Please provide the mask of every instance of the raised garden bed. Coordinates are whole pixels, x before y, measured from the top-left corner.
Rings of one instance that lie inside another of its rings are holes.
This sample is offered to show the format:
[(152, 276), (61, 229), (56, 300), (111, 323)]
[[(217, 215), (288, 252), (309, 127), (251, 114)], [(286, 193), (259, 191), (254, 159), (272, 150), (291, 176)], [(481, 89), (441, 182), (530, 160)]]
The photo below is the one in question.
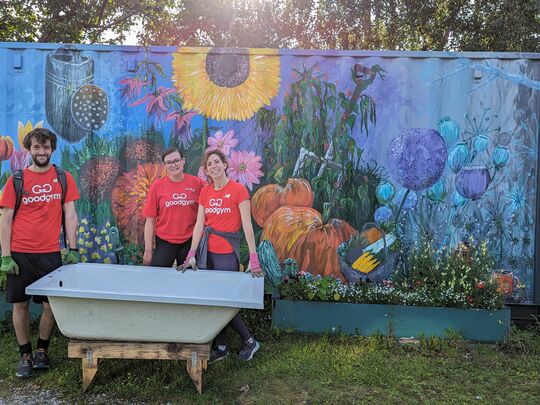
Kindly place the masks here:
[(491, 343), (504, 341), (508, 335), (510, 326), (510, 308), (497, 310), (410, 306), (308, 301), (294, 301), (275, 299), (273, 303), (272, 314), (272, 325), (278, 328), (292, 331), (308, 333), (344, 333), (350, 335), (366, 335), (381, 334), (398, 338), (438, 337), (442, 338), (457, 334), (466, 339), (472, 341)]

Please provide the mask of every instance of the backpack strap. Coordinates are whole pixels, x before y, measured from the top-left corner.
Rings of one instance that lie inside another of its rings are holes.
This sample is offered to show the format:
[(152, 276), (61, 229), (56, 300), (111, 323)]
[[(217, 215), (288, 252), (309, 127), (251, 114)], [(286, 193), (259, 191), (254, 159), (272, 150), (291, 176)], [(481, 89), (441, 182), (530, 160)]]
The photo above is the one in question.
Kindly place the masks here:
[(20, 169), (12, 173), (13, 183), (14, 188), (16, 197), (16, 202), (13, 216), (15, 216), (21, 204), (22, 200), (23, 188), (24, 186), (23, 171)]
[(67, 182), (66, 175), (65, 171), (61, 168), (53, 164), (57, 175), (57, 178), (61, 186), (62, 193), (61, 194), (61, 205), (62, 223), (62, 227), (64, 244), (65, 248), (68, 248), (67, 241), (66, 229), (65, 224), (65, 213), (63, 208), (65, 200), (65, 197), (67, 189)]
[(55, 168), (58, 180), (60, 183), (62, 191), (61, 203), (63, 208), (63, 206), (65, 201), (65, 197), (67, 189), (67, 182), (66, 175), (65, 171), (61, 168), (53, 164), (54, 168)]

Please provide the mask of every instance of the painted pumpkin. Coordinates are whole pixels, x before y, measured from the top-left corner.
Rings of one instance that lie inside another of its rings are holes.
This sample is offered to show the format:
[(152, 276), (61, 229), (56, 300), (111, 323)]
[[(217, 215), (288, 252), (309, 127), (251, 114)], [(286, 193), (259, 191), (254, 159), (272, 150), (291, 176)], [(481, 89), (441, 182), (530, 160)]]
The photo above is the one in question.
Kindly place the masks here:
[(261, 236), (261, 240), (267, 240), (271, 241), (280, 261), (292, 256), (290, 256), (291, 249), (299, 238), (308, 230), (309, 226), (316, 222), (320, 217), (320, 213), (313, 208), (305, 207), (282, 206), (276, 209), (267, 219), (264, 224), (264, 228)]
[(289, 206), (312, 207), (314, 202), (314, 195), (310, 184), (307, 180), (300, 178), (288, 178), (286, 185), (276, 184), (272, 184), (266, 185), (258, 189), (254, 194), (252, 198), (252, 215), (258, 225), (262, 227), (269, 216), (278, 208), (282, 206)]
[(261, 238), (271, 240), (281, 261), (289, 257), (297, 260), (299, 271), (308, 271), (313, 274), (330, 275), (341, 277), (337, 257), (337, 250), (338, 246), (356, 232), (347, 222), (334, 218), (325, 223), (320, 213), (312, 208), (284, 206), (279, 208), (266, 220), (264, 230)]

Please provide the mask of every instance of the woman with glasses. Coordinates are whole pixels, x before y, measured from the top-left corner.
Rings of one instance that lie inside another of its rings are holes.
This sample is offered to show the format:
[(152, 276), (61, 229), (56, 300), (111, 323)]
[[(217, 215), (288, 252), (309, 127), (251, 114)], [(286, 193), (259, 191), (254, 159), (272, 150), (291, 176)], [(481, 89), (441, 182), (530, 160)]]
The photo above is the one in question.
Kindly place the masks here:
[(145, 249), (142, 264), (161, 267), (171, 267), (175, 261), (180, 264), (184, 262), (190, 249), (194, 226), (197, 218), (199, 194), (202, 188), (207, 183), (198, 177), (184, 173), (185, 160), (181, 151), (177, 148), (172, 148), (165, 151), (161, 156), (166, 168), (168, 175), (157, 180), (152, 184), (142, 213), (146, 218), (144, 233)]

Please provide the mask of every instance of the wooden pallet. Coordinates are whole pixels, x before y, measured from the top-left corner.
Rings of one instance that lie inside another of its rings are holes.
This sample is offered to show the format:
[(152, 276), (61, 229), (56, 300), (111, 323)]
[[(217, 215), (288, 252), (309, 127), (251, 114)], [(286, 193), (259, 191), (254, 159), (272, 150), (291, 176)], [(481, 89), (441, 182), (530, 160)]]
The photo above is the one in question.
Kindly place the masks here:
[(187, 371), (196, 387), (198, 392), (202, 394), (202, 381), (203, 373), (207, 368), (207, 364), (210, 352), (210, 344), (154, 343), (131, 342), (105, 341), (71, 340), (68, 344), (68, 358), (82, 358), (82, 389), (84, 393), (91, 383), (98, 369), (98, 359), (144, 359), (177, 360), (187, 360)]

